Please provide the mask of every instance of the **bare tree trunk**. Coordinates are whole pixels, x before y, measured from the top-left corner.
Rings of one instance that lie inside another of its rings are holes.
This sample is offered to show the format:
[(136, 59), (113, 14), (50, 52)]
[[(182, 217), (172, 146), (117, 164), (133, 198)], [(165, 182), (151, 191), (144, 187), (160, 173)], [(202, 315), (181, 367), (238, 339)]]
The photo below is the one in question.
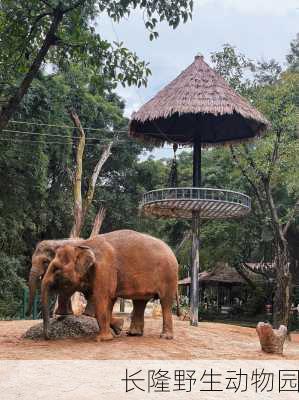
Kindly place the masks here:
[(106, 214), (106, 209), (103, 207), (101, 207), (95, 218), (94, 223), (91, 234), (90, 233), (90, 238), (94, 237), (95, 236), (99, 233), (104, 219)]
[[(111, 155), (111, 149), (113, 142), (111, 142), (105, 146), (100, 158), (95, 167), (89, 182), (89, 186), (85, 198), (82, 199), (83, 156), (85, 147), (86, 137), (85, 133), (78, 116), (74, 111), (70, 111), (70, 117), (78, 131), (80, 137), (76, 154), (76, 167), (73, 190), (74, 200), (74, 223), (70, 235), (73, 238), (78, 238), (83, 228), (86, 216), (91, 205), (94, 196), (96, 184), (100, 173), (105, 163)], [(84, 297), (79, 295), (77, 292), (72, 296), (71, 303), (73, 311), (79, 314), (83, 312), (86, 304)], [(105, 217), (106, 210), (102, 207), (96, 216), (90, 237), (96, 236), (100, 230), (103, 221)]]
[(103, 147), (103, 151), (99, 160), (95, 167), (89, 183), (88, 191), (84, 200), (83, 209), (83, 215), (85, 216), (92, 202), (94, 195), (96, 183), (98, 179), (100, 173), (104, 165), (110, 156), (111, 154), (111, 149), (113, 143), (113, 141)]

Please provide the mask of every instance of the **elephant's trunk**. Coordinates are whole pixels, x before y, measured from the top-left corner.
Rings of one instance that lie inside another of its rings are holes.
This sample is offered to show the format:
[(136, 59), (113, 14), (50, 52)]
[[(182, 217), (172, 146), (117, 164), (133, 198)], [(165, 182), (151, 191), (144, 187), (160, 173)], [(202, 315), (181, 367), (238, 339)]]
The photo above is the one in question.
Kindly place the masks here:
[(30, 272), (28, 285), (29, 289), (29, 302), (27, 312), (28, 317), (31, 313), (35, 295), (36, 292), (37, 282), (40, 277), (43, 273), (44, 271), (41, 272), (33, 268), (31, 268)]
[(43, 323), (43, 327), (44, 337), (47, 341), (50, 337), (49, 336), (49, 312), (48, 299), (49, 287), (49, 283), (47, 282), (42, 282), (41, 291), (41, 301), (42, 307)]

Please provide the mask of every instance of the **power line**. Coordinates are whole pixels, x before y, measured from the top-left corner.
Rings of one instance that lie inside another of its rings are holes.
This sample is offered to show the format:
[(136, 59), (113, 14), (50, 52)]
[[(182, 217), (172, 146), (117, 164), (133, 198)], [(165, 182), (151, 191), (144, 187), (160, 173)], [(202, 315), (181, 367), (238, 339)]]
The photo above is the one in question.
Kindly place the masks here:
[[(55, 144), (68, 145), (72, 144), (71, 142), (55, 141), (51, 141), (33, 140), (35, 141), (30, 140), (13, 138), (0, 138), (0, 141), (12, 142), (10, 143), (13, 144), (13, 142), (25, 143), (29, 144), (34, 145), (37, 143), (48, 144)], [(117, 147), (122, 146), (126, 144), (137, 144), (134, 142), (116, 141), (113, 145), (113, 147)], [(97, 143), (88, 143), (84, 145), (86, 146), (105, 145), (100, 142)], [(163, 149), (171, 149), (174, 147), (170, 146), (164, 146)]]
[[(46, 126), (58, 128), (67, 129), (78, 129), (74, 126), (65, 125), (51, 124), (35, 122), (19, 121), (12, 120), (10, 121), (11, 123), (22, 124), (34, 125), (41, 126)], [(90, 130), (103, 132), (104, 131), (110, 132), (114, 132), (116, 131), (111, 131), (110, 129), (104, 128), (97, 128), (85, 127), (81, 127), (85, 130)], [(124, 133), (129, 131), (127, 130), (118, 130), (117, 132), (121, 132)]]
[[(29, 131), (24, 131), (8, 129), (3, 129), (3, 132), (22, 134), (32, 135), (43, 136), (54, 137), (58, 137), (72, 139), (79, 139), (82, 137), (78, 136), (73, 136), (71, 137), (67, 135), (52, 134), (46, 133), (33, 132)], [(85, 137), (85, 140), (95, 140), (105, 142), (107, 141), (108, 143), (112, 140), (114, 140), (113, 138), (109, 139), (110, 138), (104, 139), (92, 137)]]
[[(35, 141), (30, 140), (13, 138), (0, 138), (0, 141), (5, 141), (25, 143), (29, 143), (33, 145), (36, 143), (49, 144), (55, 144), (68, 145), (72, 144), (71, 142), (55, 141), (51, 141), (33, 140)], [(102, 143), (88, 143), (84, 145), (87, 146), (94, 146)], [(113, 145), (117, 145), (117, 143)]]

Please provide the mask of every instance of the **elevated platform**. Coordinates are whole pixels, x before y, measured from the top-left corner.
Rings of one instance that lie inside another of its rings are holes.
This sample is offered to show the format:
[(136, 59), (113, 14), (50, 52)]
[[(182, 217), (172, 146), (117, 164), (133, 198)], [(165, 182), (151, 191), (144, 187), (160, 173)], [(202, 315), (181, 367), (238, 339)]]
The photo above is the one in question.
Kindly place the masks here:
[(247, 195), (237, 192), (221, 189), (184, 187), (182, 188), (169, 188), (154, 190), (144, 194), (140, 205), (141, 211), (144, 215), (169, 218), (182, 218), (191, 219), (193, 211), (199, 212), (202, 219), (225, 219), (240, 218), (245, 216), (251, 211), (251, 199)]

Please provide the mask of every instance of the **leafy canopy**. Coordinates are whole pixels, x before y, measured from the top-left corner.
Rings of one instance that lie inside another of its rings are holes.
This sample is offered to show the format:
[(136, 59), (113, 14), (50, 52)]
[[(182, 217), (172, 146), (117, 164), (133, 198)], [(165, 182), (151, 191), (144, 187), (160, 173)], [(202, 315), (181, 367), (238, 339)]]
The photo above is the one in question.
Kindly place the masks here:
[(116, 42), (110, 43), (101, 36), (101, 28), (99, 16), (105, 13), (113, 20), (117, 22), (124, 18), (128, 18), (133, 10), (138, 8), (143, 11), (145, 27), (148, 31), (151, 40), (159, 36), (156, 29), (158, 22), (165, 20), (171, 27), (176, 28), (181, 21), (186, 22), (191, 16), (193, 5), (192, 0), (131, 0), (127, 1), (89, 0), (3, 0), (0, 4), (0, 82), (10, 82), (11, 78), (26, 73), (40, 49), (54, 19), (56, 15), (61, 14), (61, 21), (53, 39), (53, 45), (43, 61), (46, 63), (50, 63), (54, 66), (65, 69), (70, 63), (74, 63), (89, 66), (96, 75), (105, 75), (116, 81), (130, 85), (137, 85), (146, 84), (146, 79), (150, 72), (147, 63), (138, 59), (137, 55), (126, 48), (122, 42)]

